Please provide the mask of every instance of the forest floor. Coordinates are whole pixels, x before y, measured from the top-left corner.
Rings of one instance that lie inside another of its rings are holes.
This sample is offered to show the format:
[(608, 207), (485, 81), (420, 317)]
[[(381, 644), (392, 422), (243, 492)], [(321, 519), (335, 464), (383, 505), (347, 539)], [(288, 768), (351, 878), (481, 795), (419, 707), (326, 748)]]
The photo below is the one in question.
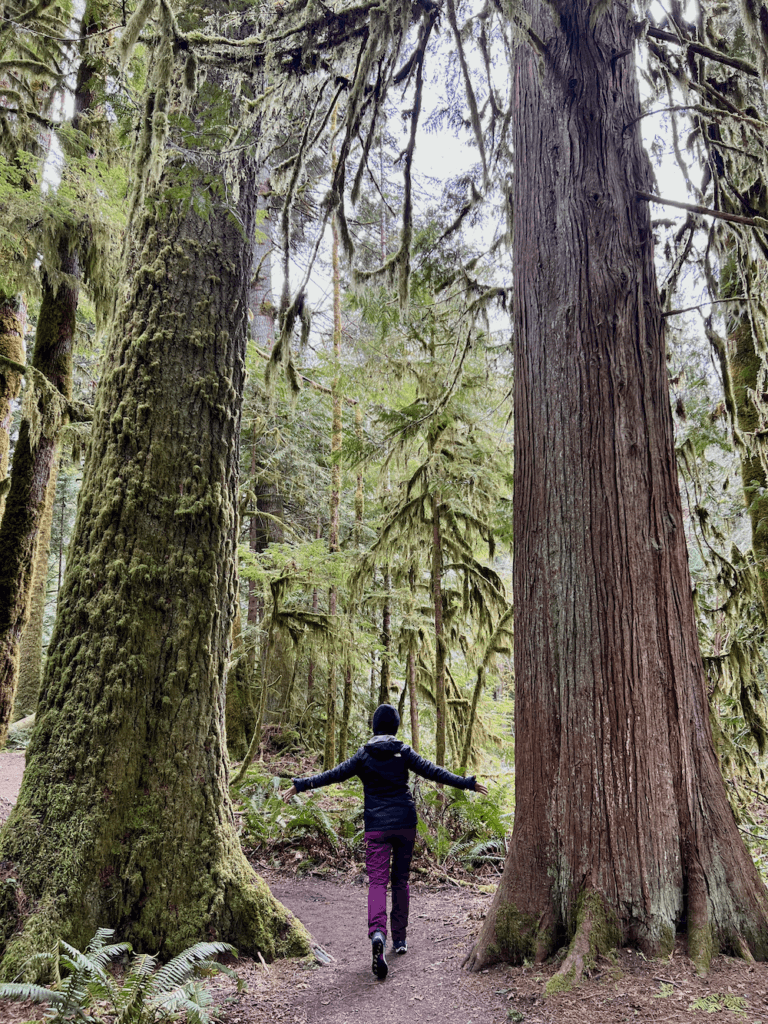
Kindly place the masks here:
[[(256, 864), (275, 895), (302, 920), (316, 941), (332, 959), (328, 964), (292, 960), (265, 965), (244, 959), (234, 966), (247, 987), (238, 995), (231, 980), (221, 975), (210, 980), (220, 1024), (448, 1024), (498, 1024), (519, 1020), (531, 1024), (618, 1024), (656, 1021), (674, 1024), (720, 1021), (768, 1024), (768, 966), (717, 956), (707, 979), (699, 979), (681, 943), (670, 958), (649, 961), (633, 950), (623, 949), (599, 963), (592, 977), (571, 991), (543, 998), (545, 983), (557, 971), (556, 963), (513, 968), (502, 964), (473, 975), (460, 968), (489, 904), (490, 896), (469, 884), (419, 882), (412, 883), (408, 954), (401, 957), (388, 953), (389, 976), (381, 983), (371, 973), (370, 946), (366, 936), (366, 879), (360, 868), (347, 875), (317, 873), (300, 877), (288, 870), (278, 871)], [(23, 752), (0, 753), (0, 820), (4, 819), (17, 794), (23, 768)], [(41, 1007), (0, 1002), (0, 1024), (13, 1024), (43, 1018)]]

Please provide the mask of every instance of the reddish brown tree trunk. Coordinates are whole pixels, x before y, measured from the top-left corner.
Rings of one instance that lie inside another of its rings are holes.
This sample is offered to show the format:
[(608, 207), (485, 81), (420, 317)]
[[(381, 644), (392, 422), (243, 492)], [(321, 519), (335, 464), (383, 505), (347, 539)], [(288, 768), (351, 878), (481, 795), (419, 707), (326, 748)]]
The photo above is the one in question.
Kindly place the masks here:
[(639, 136), (633, 26), (624, 6), (616, 4), (594, 18), (588, 4), (557, 0), (549, 6), (529, 0), (533, 32), (545, 44), (542, 58), (527, 45), (517, 51), (514, 85), (515, 507), (516, 820), (504, 875), (469, 963), (475, 969), (494, 960), (544, 956), (573, 935), (567, 969), (581, 967), (586, 942), (633, 943), (651, 955), (671, 950), (676, 931), (687, 922), (690, 953), (703, 971), (716, 947), (764, 958), (768, 950), (768, 899), (735, 825), (712, 743), (703, 669), (698, 649), (672, 435), (661, 312), (655, 283), (650, 212), (634, 191), (648, 188), (651, 170)]

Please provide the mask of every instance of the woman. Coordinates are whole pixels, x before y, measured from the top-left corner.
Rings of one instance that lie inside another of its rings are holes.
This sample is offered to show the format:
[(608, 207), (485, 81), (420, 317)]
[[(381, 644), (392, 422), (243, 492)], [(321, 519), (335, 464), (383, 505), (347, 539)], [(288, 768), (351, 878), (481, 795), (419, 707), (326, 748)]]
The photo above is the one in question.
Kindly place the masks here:
[(475, 777), (458, 776), (426, 760), (395, 737), (400, 721), (397, 709), (390, 704), (381, 704), (373, 715), (373, 737), (350, 758), (332, 769), (312, 777), (292, 779), (293, 785), (282, 796), (286, 802), (298, 793), (343, 781), (357, 774), (363, 783), (367, 873), (369, 877), (368, 912), (368, 930), (372, 945), (372, 971), (380, 979), (384, 979), (389, 971), (385, 956), (386, 926), (386, 891), (391, 862), (392, 905), (391, 922), (393, 949), (399, 955), (407, 953), (406, 935), (409, 909), (409, 873), (416, 833), (417, 816), (413, 797), (408, 785), (409, 770), (432, 781), (487, 794), (487, 788), (476, 782)]

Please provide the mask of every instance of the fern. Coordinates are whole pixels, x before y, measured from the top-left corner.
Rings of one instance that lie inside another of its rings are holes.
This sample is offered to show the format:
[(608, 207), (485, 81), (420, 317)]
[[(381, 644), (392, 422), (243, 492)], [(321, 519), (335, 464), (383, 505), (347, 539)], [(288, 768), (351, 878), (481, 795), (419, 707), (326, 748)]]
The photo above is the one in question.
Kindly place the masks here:
[(50, 1004), (45, 1013), (46, 1019), (54, 1024), (77, 1022), (96, 1024), (103, 1016), (92, 1016), (88, 1011), (94, 1003), (107, 1003), (115, 1024), (152, 1024), (185, 1014), (188, 1024), (210, 1024), (211, 995), (194, 977), (199, 972), (221, 972), (237, 979), (235, 971), (210, 959), (218, 953), (237, 953), (229, 944), (221, 942), (201, 942), (189, 948), (158, 969), (155, 957), (145, 954), (135, 956), (121, 986), (108, 971), (108, 964), (117, 957), (132, 952), (129, 943), (109, 943), (114, 933), (107, 929), (99, 929), (83, 953), (61, 939), (53, 957), (57, 972), (62, 966), (70, 972), (64, 981), (51, 988), (28, 984), (0, 984), (0, 998)]

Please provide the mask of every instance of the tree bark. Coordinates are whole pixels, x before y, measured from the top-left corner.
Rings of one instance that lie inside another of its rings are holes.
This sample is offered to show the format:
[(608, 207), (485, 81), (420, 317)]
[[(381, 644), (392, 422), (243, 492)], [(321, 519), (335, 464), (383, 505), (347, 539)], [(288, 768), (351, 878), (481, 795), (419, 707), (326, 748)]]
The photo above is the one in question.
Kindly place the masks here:
[(446, 695), (446, 648), (444, 636), (442, 582), (442, 550), (440, 526), (440, 496), (436, 492), (432, 496), (432, 566), (431, 564), (433, 609), (435, 636), (435, 701), (436, 723), (436, 764), (445, 765), (447, 708)]
[(417, 684), (416, 663), (416, 656), (414, 650), (409, 650), (408, 655), (408, 676), (409, 702), (411, 733), (411, 746), (418, 754), (420, 747), (418, 703), (418, 699), (416, 689)]
[(633, 25), (619, 3), (598, 14), (586, 4), (557, 0), (549, 6), (529, 0), (533, 31), (545, 44), (542, 58), (526, 45), (517, 49), (514, 84), (515, 486), (515, 538), (516, 818), (504, 875), (468, 964), (475, 969), (494, 961), (542, 957), (573, 936), (563, 974), (576, 975), (587, 937), (593, 954), (604, 944), (632, 943), (651, 956), (672, 950), (676, 932), (687, 921), (689, 952), (702, 972), (716, 949), (764, 958), (768, 952), (768, 898), (734, 822), (712, 742), (704, 674), (697, 641), (674, 451), (661, 312), (654, 273), (651, 223), (647, 204), (634, 199), (637, 188), (648, 192), (651, 172), (636, 126), (640, 110), (635, 71)]
[[(236, 544), (240, 419), (245, 370), (247, 307), (255, 208), (256, 159), (250, 148), (240, 145), (222, 168), (205, 149), (188, 161), (178, 151), (168, 160), (129, 229), (125, 282), (110, 335), (76, 522), (20, 799), (0, 836), (0, 858), (9, 863), (33, 910), (5, 951), (1, 974), (16, 976), (32, 950), (48, 949), (56, 935), (80, 946), (100, 927), (113, 927), (136, 947), (169, 956), (206, 936), (232, 941), (247, 956), (308, 952), (308, 935), (254, 874), (240, 851), (229, 794), (224, 727), (224, 701), (231, 623), (236, 595)], [(229, 101), (211, 73), (191, 112), (199, 124)], [(207, 197), (202, 214), (191, 196)], [(215, 188), (224, 174), (229, 188)]]
[[(743, 492), (751, 527), (751, 541), (763, 608), (768, 616), (768, 479), (760, 449), (763, 443), (759, 435), (764, 430), (767, 412), (760, 385), (760, 376), (763, 369), (762, 348), (764, 340), (755, 334), (753, 319), (759, 313), (746, 310), (729, 319), (727, 357), (727, 370), (732, 384), (736, 421), (740, 432), (748, 437), (748, 446), (739, 452)], [(732, 246), (732, 250), (726, 257), (721, 283), (721, 290), (725, 298), (760, 290), (760, 270), (738, 246)]]
[(389, 703), (391, 696), (391, 648), (392, 644), (391, 629), (391, 575), (389, 565), (384, 565), (383, 570), (383, 582), (384, 594), (382, 608), (382, 625), (380, 637), (381, 641), (381, 665), (379, 687), (379, 704)]
[[(339, 245), (338, 229), (335, 219), (332, 225), (333, 356), (334, 373), (331, 385), (332, 402), (331, 449), (332, 464), (331, 476), (329, 539), (329, 553), (333, 555), (339, 551), (340, 492), (341, 486), (342, 408), (339, 373), (342, 336)], [(323, 765), (325, 771), (336, 763), (337, 681), (336, 651), (332, 645), (329, 651), (328, 680), (326, 695), (326, 726)], [(338, 590), (335, 584), (329, 590), (329, 613), (332, 629), (335, 636), (338, 599)], [(336, 113), (335, 107), (331, 129), (335, 129)], [(334, 153), (332, 163), (335, 170), (336, 157)]]
[(58, 473), (62, 447), (58, 445), (54, 457), (38, 534), (30, 592), (28, 619), (22, 633), (19, 650), (19, 671), (12, 718), (14, 722), (35, 712), (42, 677), (44, 621), (48, 595), (48, 564)]
[(72, 378), (72, 353), (79, 288), (80, 269), (77, 253), (70, 250), (66, 232), (59, 246), (59, 270), (68, 277), (54, 285), (44, 267), (41, 272), (42, 297), (31, 364), (50, 385), (50, 389), (31, 378), (26, 385), (32, 390), (31, 408), (22, 418), (12, 462), (11, 484), (0, 529), (0, 747), (5, 742), (12, 715), (18, 681), (21, 636), (26, 624), (32, 585), (38, 534), (45, 511), (48, 486), (57, 452), (61, 429), (66, 421), (66, 402), (71, 398)]
[[(10, 436), (13, 402), (18, 396), (21, 390), (22, 376), (21, 372), (0, 361), (0, 520), (2, 520), (8, 484), (7, 480), (9, 463)], [(0, 293), (0, 355), (20, 365), (25, 363), (24, 343), (18, 298)]]

